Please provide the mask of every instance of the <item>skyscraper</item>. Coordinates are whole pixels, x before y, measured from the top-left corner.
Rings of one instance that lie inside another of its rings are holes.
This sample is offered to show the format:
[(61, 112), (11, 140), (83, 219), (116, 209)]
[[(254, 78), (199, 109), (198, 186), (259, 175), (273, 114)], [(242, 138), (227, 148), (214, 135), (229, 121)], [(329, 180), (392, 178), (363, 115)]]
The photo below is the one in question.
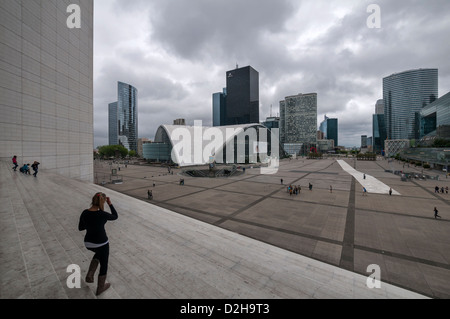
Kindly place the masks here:
[(375, 114), (384, 114), (384, 101), (385, 100), (381, 99), (377, 101), (375, 107)]
[(259, 73), (250, 66), (239, 68), (227, 72), (226, 103), (226, 109), (225, 114), (226, 118), (225, 125), (231, 125), (252, 124), (260, 122), (259, 115)]
[(138, 152), (137, 142), (138, 144), (138, 106), (137, 95), (138, 93), (137, 89), (130, 85), (122, 82), (118, 82), (118, 142), (130, 151)]
[(227, 92), (226, 88), (224, 88), (222, 93), (217, 93), (213, 94), (213, 126), (216, 127), (221, 126), (225, 126), (226, 124), (226, 100)]
[(109, 130), (108, 134), (109, 138), (109, 145), (119, 145), (118, 138), (118, 104), (119, 103), (115, 102), (109, 104), (109, 110), (108, 114), (109, 122)]
[[(93, 181), (93, 39), (93, 0), (56, 1), (9, 0), (0, 2), (0, 114), (0, 159), (9, 161), (13, 155), (17, 155), (20, 163), (32, 163), (35, 159), (41, 163), (41, 168), (69, 177), (89, 181)], [(69, 15), (67, 11), (69, 3), (78, 5), (82, 13), (79, 27), (72, 28), (67, 22)]]
[(289, 151), (290, 147), (289, 144), (294, 145), (292, 144), (302, 145), (303, 152), (308, 151), (310, 147), (316, 147), (317, 141), (317, 93), (312, 93), (310, 94), (302, 94), (286, 97), (284, 101), (280, 101), (280, 137), (281, 143), (285, 144), (285, 150), (290, 153)]
[(336, 148), (338, 145), (338, 119), (334, 118), (335, 119), (328, 118), (325, 114), (324, 120), (321, 124), (319, 130), (324, 133), (324, 138), (330, 140), (334, 140), (334, 144)]
[(373, 137), (372, 141), (373, 151), (375, 153), (380, 153), (384, 150), (385, 146), (385, 141), (387, 138), (385, 121), (384, 110), (384, 100), (378, 100), (375, 106), (375, 113), (373, 116), (373, 129), (372, 133), (373, 133), (372, 137)]
[(401, 139), (417, 139), (420, 135), (420, 112), (424, 107), (433, 102), (438, 98), (438, 69), (417, 69), (394, 74), (383, 79), (383, 95), (385, 115), (385, 121), (387, 132), (387, 138), (392, 140)]

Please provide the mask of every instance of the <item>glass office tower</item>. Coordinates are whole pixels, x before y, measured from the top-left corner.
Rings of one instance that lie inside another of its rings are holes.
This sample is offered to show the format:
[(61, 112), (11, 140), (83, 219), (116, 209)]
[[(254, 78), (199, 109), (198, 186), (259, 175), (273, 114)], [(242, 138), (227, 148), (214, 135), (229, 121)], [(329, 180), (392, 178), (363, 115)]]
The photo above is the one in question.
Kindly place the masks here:
[(374, 114), (373, 117), (373, 149), (374, 153), (381, 153), (384, 149), (384, 143), (387, 138), (386, 133), (385, 119), (384, 114)]
[(136, 88), (126, 83), (118, 82), (118, 130), (118, 142), (130, 151), (138, 152), (138, 107), (137, 96), (138, 92)]
[(222, 93), (217, 93), (213, 94), (213, 126), (216, 127), (220, 126), (224, 126), (226, 122), (226, 99), (227, 93), (226, 95), (227, 90), (224, 88)]
[(226, 115), (226, 121), (225, 125), (231, 125), (254, 124), (260, 122), (259, 115), (259, 73), (250, 66), (239, 68), (227, 72), (227, 80)]
[(383, 98), (385, 105), (385, 121), (387, 132), (387, 138), (391, 140), (402, 139), (416, 139), (420, 138), (420, 123), (417, 123), (418, 115), (421, 110), (438, 98), (438, 69), (417, 69), (391, 75), (383, 79)]
[(324, 133), (324, 138), (328, 140), (334, 140), (334, 144), (336, 148), (338, 145), (338, 119), (332, 119), (325, 116), (324, 120), (321, 124), (319, 130)]
[(109, 145), (119, 145), (118, 138), (118, 104), (119, 103), (115, 102), (109, 104), (109, 110), (108, 114), (109, 122), (109, 130), (108, 134), (109, 138)]

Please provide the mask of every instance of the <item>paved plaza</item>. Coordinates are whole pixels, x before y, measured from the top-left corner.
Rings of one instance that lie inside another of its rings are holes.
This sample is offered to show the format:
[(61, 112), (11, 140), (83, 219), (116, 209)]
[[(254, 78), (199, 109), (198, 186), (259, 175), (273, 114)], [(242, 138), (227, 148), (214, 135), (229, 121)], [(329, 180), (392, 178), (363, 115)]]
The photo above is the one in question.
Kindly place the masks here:
[[(301, 159), (283, 160), (276, 175), (260, 175), (260, 169), (248, 167), (244, 174), (227, 178), (195, 178), (182, 175), (183, 169), (173, 169), (173, 174), (169, 174), (167, 168), (157, 166), (121, 165), (118, 173), (123, 180), (122, 185), (106, 184), (107, 188), (178, 213), (321, 262), (366, 276), (370, 275), (367, 266), (376, 264), (380, 267), (382, 281), (434, 298), (450, 298), (450, 194), (435, 193), (434, 188), (450, 186), (450, 180), (440, 171), (426, 171), (430, 175), (440, 175), (439, 181), (413, 179), (407, 182), (385, 170), (405, 170), (421, 173), (423, 169), (416, 167), (404, 168), (403, 163), (383, 160), (374, 161), (357, 161), (346, 159), (346, 163), (354, 170), (353, 175), (343, 169), (341, 164), (334, 159), (309, 160)], [(112, 166), (105, 162), (97, 162), (95, 167), (96, 183), (109, 178), (111, 168), (117, 168), (116, 163)], [(371, 185), (382, 185), (382, 191), (376, 193), (368, 192), (367, 196), (363, 196), (363, 185), (366, 181)], [(302, 187), (299, 195), (290, 195), (286, 190), (290, 184)], [(433, 207), (438, 208), (441, 219), (434, 219)], [(153, 191), (153, 200), (147, 200), (147, 190)], [(366, 174), (366, 180), (361, 180), (357, 174)], [(185, 180), (185, 186), (178, 185), (181, 178)], [(388, 193), (389, 187), (395, 190), (391, 197)], [(313, 186), (312, 191), (307, 188), (310, 182)]]

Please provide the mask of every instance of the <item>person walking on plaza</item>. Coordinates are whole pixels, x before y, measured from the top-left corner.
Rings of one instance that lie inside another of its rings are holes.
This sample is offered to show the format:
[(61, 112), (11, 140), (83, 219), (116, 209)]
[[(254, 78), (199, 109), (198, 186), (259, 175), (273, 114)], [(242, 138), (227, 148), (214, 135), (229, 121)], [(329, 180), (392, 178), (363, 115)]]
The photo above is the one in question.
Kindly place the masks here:
[(389, 193), (390, 196), (392, 196), (392, 191), (393, 193), (392, 188), (390, 188)]
[(36, 177), (37, 177), (38, 172), (38, 168), (40, 164), (39, 162), (35, 161), (34, 162), (31, 167), (32, 167), (32, 168), (34, 172), (33, 176)]
[(436, 207), (434, 207), (434, 215), (435, 219), (440, 218), (442, 217), (438, 215), (438, 211)]
[(19, 166), (17, 162), (17, 156), (15, 156), (12, 158), (13, 166), (14, 164), (13, 170), (16, 171), (17, 171), (17, 167)]
[[(118, 219), (118, 214), (111, 202), (110, 198), (103, 193), (100, 192), (95, 194), (92, 200), (91, 208), (83, 211), (80, 217), (79, 224), (79, 231), (87, 230), (84, 239), (85, 248), (95, 253), (91, 261), (86, 278), (86, 283), (93, 283), (96, 270), (100, 263), (100, 271), (98, 277), (97, 289), (96, 293), (97, 297), (109, 288), (110, 288), (110, 284), (106, 283), (106, 279), (108, 271), (109, 249), (110, 249), (109, 240), (104, 227), (108, 221), (113, 221)], [(105, 203), (107, 203), (112, 213), (107, 213), (104, 209)]]
[(153, 199), (153, 196), (152, 191), (148, 190), (148, 199), (151, 200)]
[(332, 185), (330, 185), (330, 193), (334, 192), (333, 191)]
[(363, 189), (363, 196), (367, 196), (367, 190), (364, 186)]

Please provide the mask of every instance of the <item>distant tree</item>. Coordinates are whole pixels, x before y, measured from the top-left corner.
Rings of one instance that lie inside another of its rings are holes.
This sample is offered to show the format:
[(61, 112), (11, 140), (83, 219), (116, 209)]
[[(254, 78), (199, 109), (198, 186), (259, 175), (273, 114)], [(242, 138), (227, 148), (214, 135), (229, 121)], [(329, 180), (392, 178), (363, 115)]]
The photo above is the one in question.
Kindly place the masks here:
[(449, 147), (450, 147), (450, 141), (445, 139), (437, 139), (433, 141), (432, 147), (438, 148)]
[(105, 145), (107, 146), (103, 146), (99, 147), (99, 155), (103, 158), (117, 157), (117, 155), (122, 158), (126, 157), (127, 156), (129, 152), (128, 151), (124, 146), (120, 145)]
[(131, 157), (137, 157), (137, 152), (132, 150), (133, 151), (129, 151), (128, 156)]

